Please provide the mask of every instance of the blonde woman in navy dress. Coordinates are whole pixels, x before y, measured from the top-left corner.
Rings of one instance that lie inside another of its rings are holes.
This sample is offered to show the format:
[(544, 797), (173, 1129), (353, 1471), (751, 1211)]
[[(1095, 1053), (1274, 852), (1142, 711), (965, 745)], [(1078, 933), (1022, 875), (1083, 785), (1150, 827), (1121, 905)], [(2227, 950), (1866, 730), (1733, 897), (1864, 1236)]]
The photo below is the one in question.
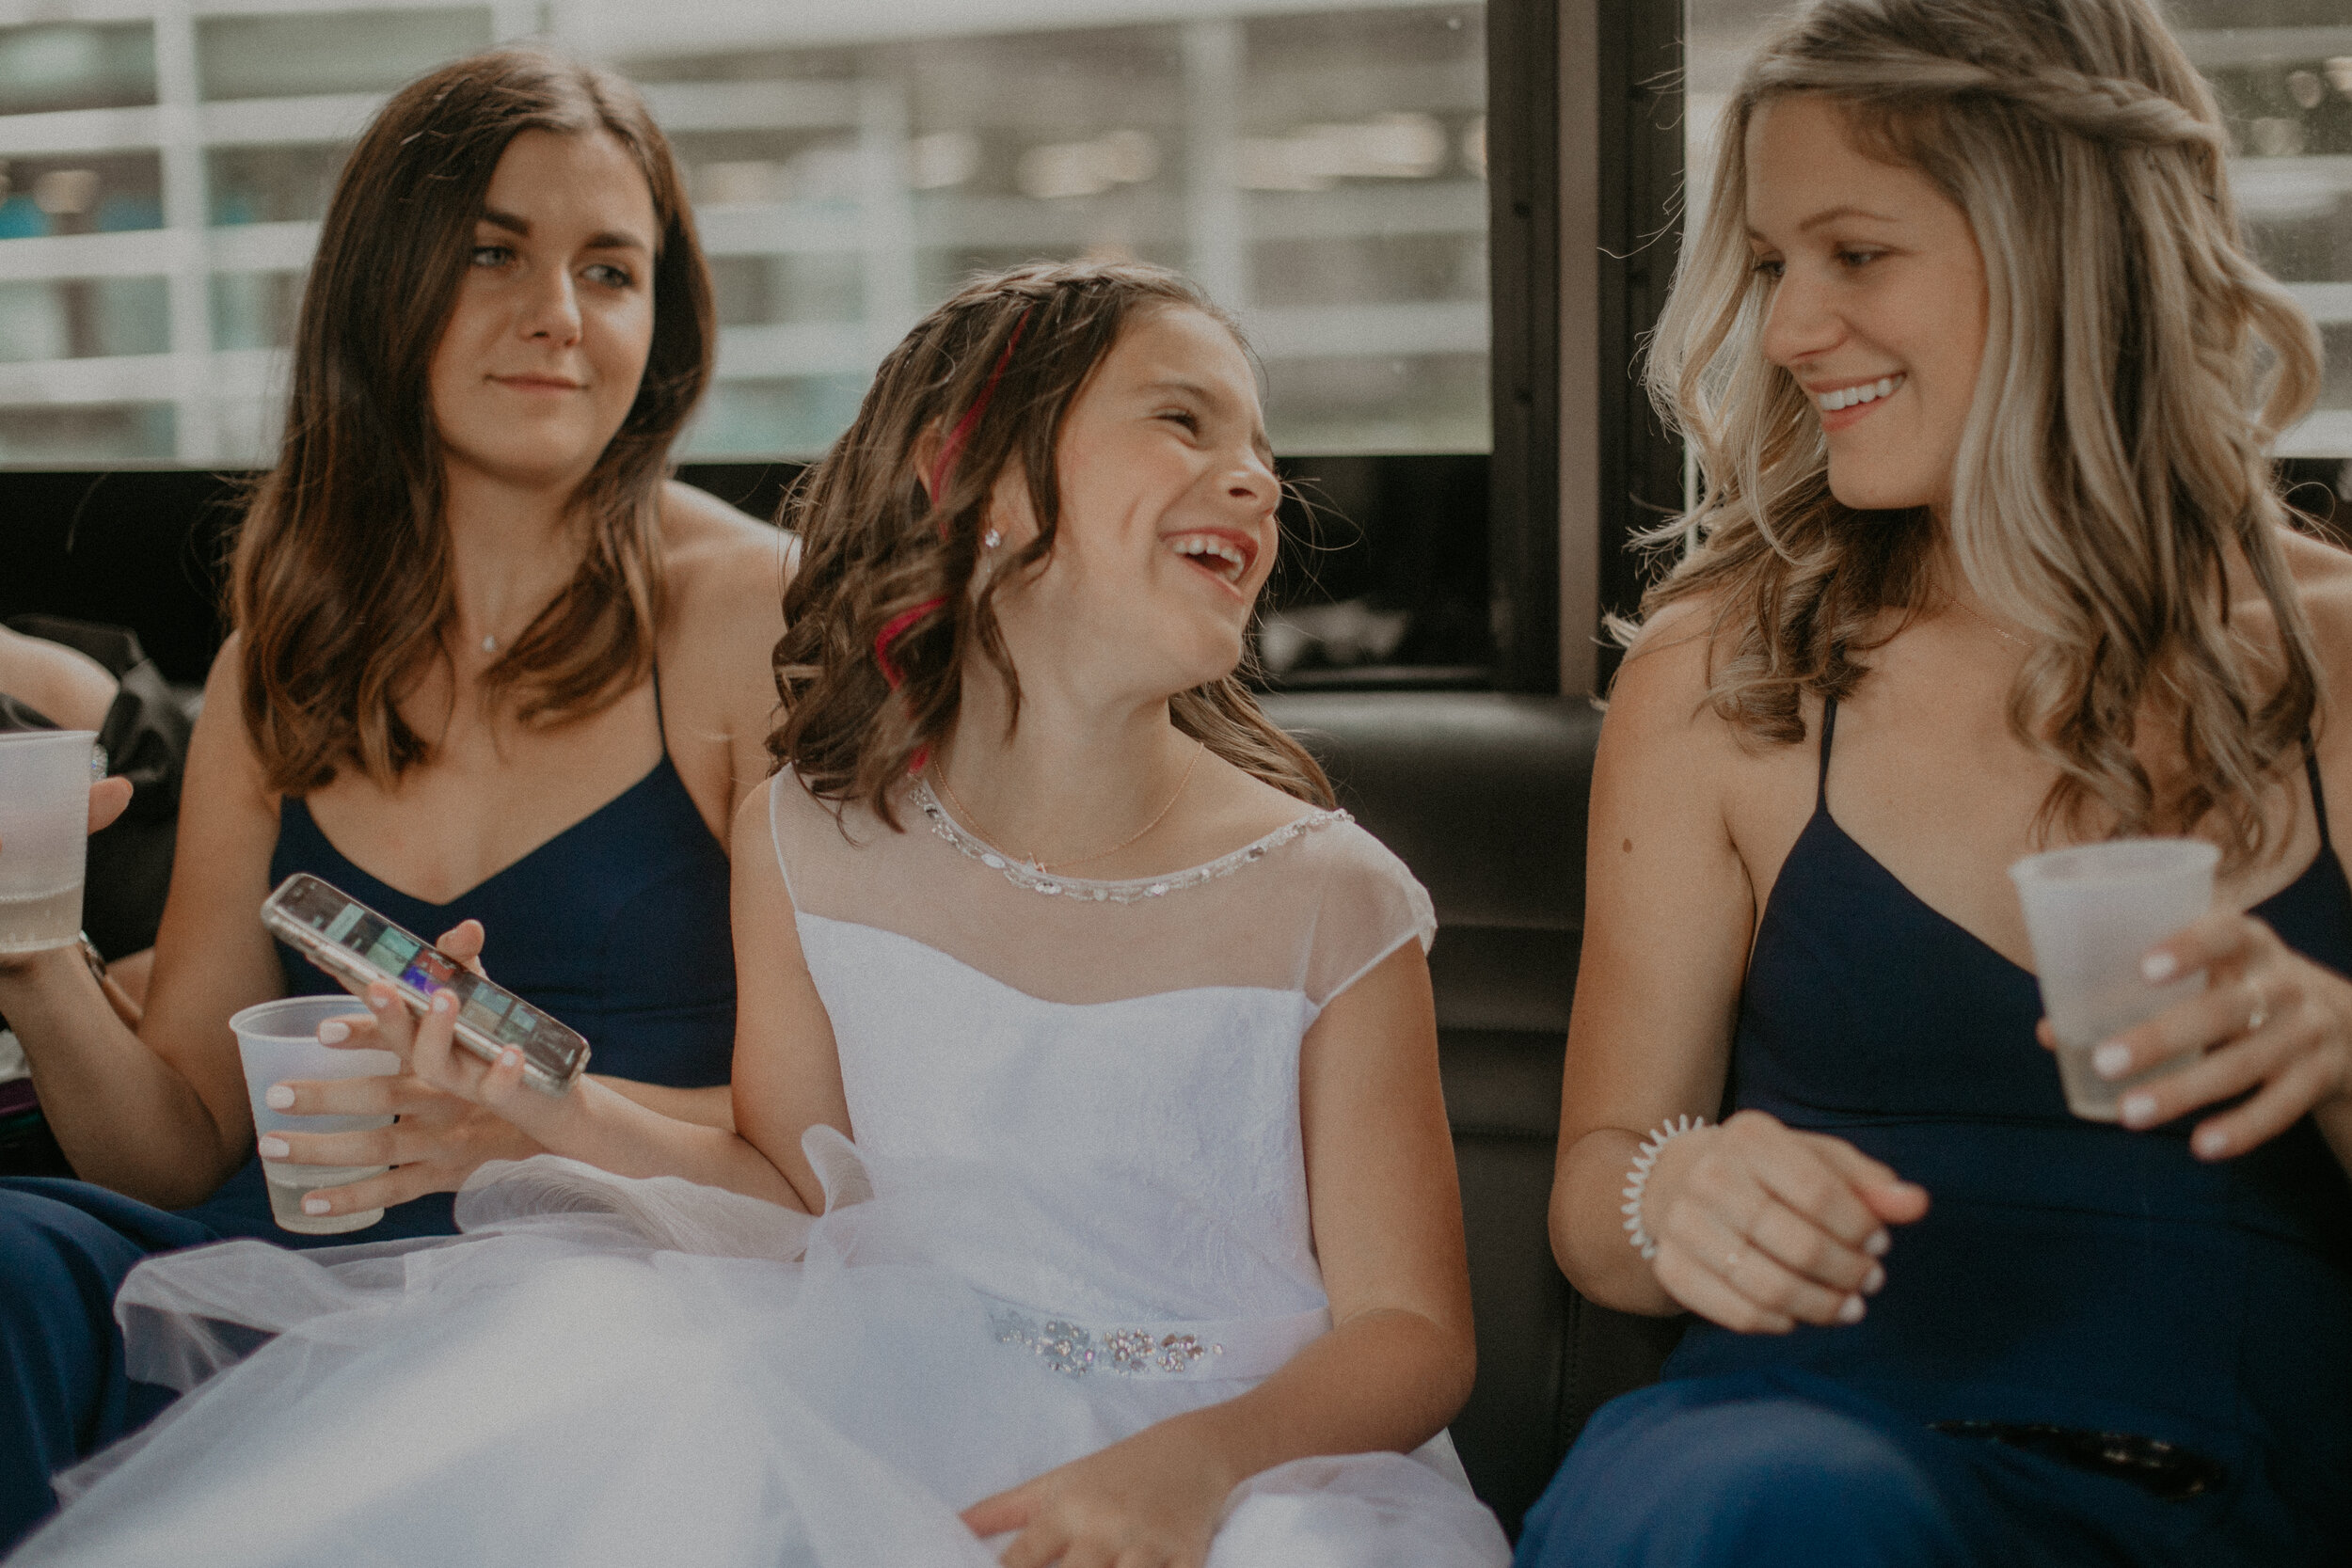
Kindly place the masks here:
[[(1594, 780), (1587, 929), (1568, 1050), (1551, 1232), (1559, 1260), (1586, 1295), (1618, 1309), (1692, 1317), (1664, 1381), (1596, 1414), (1521, 1541), (1526, 1568), (1726, 1564), (2341, 1564), (2352, 1528), (2352, 897), (2336, 847), (2352, 830), (2352, 558), (2296, 531), (2272, 488), (2270, 443), (2312, 404), (2320, 365), (2312, 324), (2249, 255), (2224, 172), (2229, 139), (2211, 93), (2147, 0), (1820, 0), (1763, 48), (1729, 103), (1708, 209), (1661, 329), (1651, 382), (1692, 438), (1702, 478), (1690, 553), (1649, 601), (1613, 693)], [(2039, 847), (2138, 833), (2198, 834), (2222, 851), (2216, 911), (2148, 955), (2149, 979), (2205, 971), (2203, 992), (2099, 1049), (2110, 1078), (2186, 1055), (2178, 1073), (2123, 1094), (2121, 1126), (2074, 1119), (2065, 1108), (2007, 865)]]

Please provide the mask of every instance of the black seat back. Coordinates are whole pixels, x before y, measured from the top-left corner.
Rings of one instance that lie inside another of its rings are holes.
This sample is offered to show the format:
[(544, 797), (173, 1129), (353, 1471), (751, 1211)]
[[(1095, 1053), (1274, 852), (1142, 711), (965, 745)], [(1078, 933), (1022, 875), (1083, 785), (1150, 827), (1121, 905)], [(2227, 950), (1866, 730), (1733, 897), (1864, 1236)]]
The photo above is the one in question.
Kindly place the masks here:
[(1550, 1256), (1546, 1221), (1557, 1130), (1563, 1051), (1581, 942), (1586, 809), (1599, 715), (1584, 701), (1480, 693), (1290, 694), (1266, 700), (1267, 712), (1309, 745), (1331, 774), (1344, 806), (1406, 862), (1434, 897), (1441, 931), (1431, 957), (1444, 1081), (1462, 1191), (1479, 1347), (1478, 1382), (1452, 1433), (1473, 1483), (1513, 1533), (1593, 1408), (1651, 1380), (1680, 1332), (1680, 1321), (1631, 1317), (1590, 1306), (1569, 1288)]

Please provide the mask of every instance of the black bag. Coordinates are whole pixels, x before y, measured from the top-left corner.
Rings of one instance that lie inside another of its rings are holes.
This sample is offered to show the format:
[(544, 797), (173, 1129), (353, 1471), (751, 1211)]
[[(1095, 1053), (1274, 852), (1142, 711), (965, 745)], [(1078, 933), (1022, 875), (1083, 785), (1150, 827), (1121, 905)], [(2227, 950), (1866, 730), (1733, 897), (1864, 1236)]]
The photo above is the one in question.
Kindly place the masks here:
[[(76, 649), (96, 660), (117, 678), (119, 689), (98, 733), (111, 773), (128, 777), (135, 793), (121, 817), (89, 840), (84, 911), (84, 929), (109, 961), (153, 945), (170, 875), (181, 786), (193, 724), (189, 712), (127, 628), (28, 613), (6, 622), (11, 630)], [(0, 730), (58, 727), (50, 719), (18, 700), (0, 694)]]
[[(119, 688), (98, 734), (112, 773), (129, 778), (135, 795), (122, 816), (88, 840), (83, 927), (102, 955), (111, 961), (153, 945), (169, 881), (182, 782), (193, 724), (191, 714), (127, 628), (29, 613), (6, 622), (11, 630), (76, 649), (114, 673)], [(0, 1085), (0, 1175), (74, 1176), (24, 1080)], [(0, 731), (59, 727), (48, 717), (15, 698), (0, 692)]]

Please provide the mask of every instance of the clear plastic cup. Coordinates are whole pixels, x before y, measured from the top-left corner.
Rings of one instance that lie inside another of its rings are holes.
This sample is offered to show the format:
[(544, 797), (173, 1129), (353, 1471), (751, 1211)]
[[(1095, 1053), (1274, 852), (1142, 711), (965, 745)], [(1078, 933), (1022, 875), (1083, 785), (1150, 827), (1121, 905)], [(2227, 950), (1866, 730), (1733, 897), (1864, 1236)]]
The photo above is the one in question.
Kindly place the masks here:
[[(294, 997), (244, 1008), (229, 1021), (237, 1037), (257, 1134), (277, 1132), (320, 1133), (378, 1129), (392, 1124), (392, 1116), (303, 1116), (267, 1107), (264, 1097), (273, 1085), (290, 1081), (342, 1079), (395, 1073), (400, 1069), (400, 1059), (393, 1052), (338, 1049), (321, 1044), (315, 1037), (319, 1024), (332, 1017), (366, 1015), (366, 1007), (353, 996)], [(311, 1216), (301, 1212), (302, 1198), (313, 1188), (343, 1184), (385, 1173), (389, 1165), (339, 1167), (262, 1161), (273, 1217), (281, 1228), (307, 1235), (338, 1234), (368, 1227), (383, 1217), (382, 1208), (336, 1216)]]
[(2218, 849), (2204, 841), (2179, 838), (2131, 838), (2051, 851), (2023, 859), (2009, 869), (2020, 896), (2033, 951), (2042, 1004), (2056, 1037), (2061, 1080), (2069, 1111), (2087, 1119), (2116, 1122), (2123, 1092), (2186, 1065), (2188, 1055), (2157, 1063), (2126, 1079), (2109, 1081), (2098, 1075), (2090, 1059), (2097, 1045), (2204, 988), (2201, 970), (2157, 987), (2145, 981), (2139, 966), (2148, 949), (2202, 917), (2211, 906)]
[(104, 768), (93, 731), (34, 730), (0, 733), (0, 953), (23, 953), (66, 946), (75, 942), (81, 929), (89, 786)]

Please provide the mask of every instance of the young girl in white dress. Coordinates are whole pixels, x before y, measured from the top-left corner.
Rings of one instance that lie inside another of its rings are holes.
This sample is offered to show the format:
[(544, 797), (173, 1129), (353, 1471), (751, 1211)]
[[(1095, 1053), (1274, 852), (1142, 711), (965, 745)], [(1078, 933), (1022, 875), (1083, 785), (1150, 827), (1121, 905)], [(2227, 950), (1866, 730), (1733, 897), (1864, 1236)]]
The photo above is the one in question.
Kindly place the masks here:
[(584, 1080), (554, 1098), (453, 1046), (446, 998), (418, 1024), (384, 986), (336, 1043), (394, 1048), (425, 1078), (512, 1117), (557, 1157), (485, 1168), (459, 1197), (460, 1239), (296, 1254), (243, 1241), (146, 1263), (119, 1295), (134, 1375), (193, 1390), (147, 1432), (65, 1478), (69, 1505), (15, 1561), (131, 1564), (882, 1564), (1091, 1568), (1498, 1565), (1509, 1553), (1442, 1433), (1469, 1391), (1474, 1356), (1465, 1260), (1423, 953), (1435, 927), (1426, 895), (1399, 862), (1337, 810), (1316, 765), (1259, 713), (1232, 675), (1275, 552), (1277, 495), (1251, 368), (1232, 323), (1173, 274), (1132, 265), (1034, 266), (971, 286), (925, 320), (883, 365), (857, 420), (795, 498), (803, 553), (776, 663), (787, 716), (771, 743), (782, 768), (737, 817), (735, 1132), (671, 1121)]

